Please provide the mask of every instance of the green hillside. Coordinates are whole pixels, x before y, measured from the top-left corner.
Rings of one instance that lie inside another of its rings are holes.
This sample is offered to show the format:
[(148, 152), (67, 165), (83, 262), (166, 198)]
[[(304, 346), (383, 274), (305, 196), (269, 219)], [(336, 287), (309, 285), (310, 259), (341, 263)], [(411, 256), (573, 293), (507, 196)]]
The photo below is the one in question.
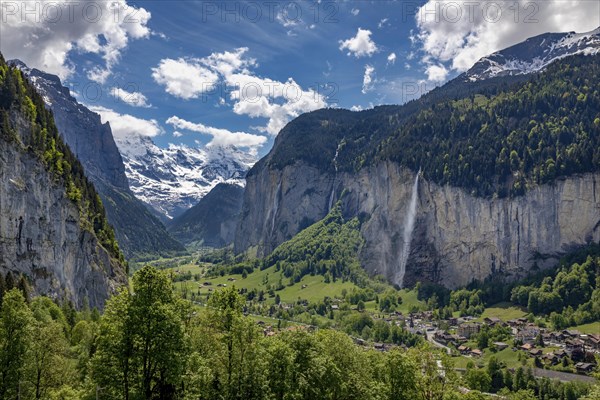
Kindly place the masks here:
[(270, 155), (257, 164), (250, 173), (254, 173), (265, 165), (279, 169), (300, 160), (324, 170), (333, 170), (332, 159), (339, 148), (337, 163), (340, 170), (355, 171), (382, 160), (393, 160), (415, 171), (421, 169), (426, 179), (441, 185), (446, 184), (464, 188), (478, 196), (518, 196), (533, 185), (550, 182), (563, 176), (600, 170), (600, 92), (596, 84), (600, 69), (600, 56), (572, 56), (555, 62), (542, 72), (524, 77), (492, 79), (481, 82), (465, 82), (459, 78), (419, 99), (400, 106), (384, 106), (356, 113), (343, 110), (326, 109), (303, 115), (286, 126), (279, 135)]

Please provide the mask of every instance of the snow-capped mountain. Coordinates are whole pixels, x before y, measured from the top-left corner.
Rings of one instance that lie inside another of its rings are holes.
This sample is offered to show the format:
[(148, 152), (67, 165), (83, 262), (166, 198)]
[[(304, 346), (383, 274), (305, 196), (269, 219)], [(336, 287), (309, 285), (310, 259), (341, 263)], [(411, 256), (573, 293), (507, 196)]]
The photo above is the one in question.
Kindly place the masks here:
[(105, 207), (108, 219), (113, 226), (120, 246), (127, 257), (152, 254), (168, 255), (183, 251), (183, 246), (172, 238), (161, 223), (141, 200), (137, 198), (130, 189), (125, 167), (119, 150), (115, 142), (110, 124), (102, 122), (100, 115), (78, 102), (71, 94), (69, 88), (63, 86), (59, 77), (27, 66), (19, 60), (8, 61), (21, 69), (42, 96), (48, 108), (52, 110), (55, 122), (62, 138), (70, 147), (84, 167), (87, 178), (91, 180), (99, 194)]
[(246, 173), (257, 160), (256, 157), (233, 147), (221, 147), (195, 148), (182, 145), (171, 145), (167, 148), (161, 148), (155, 145), (150, 137), (138, 135), (130, 135), (126, 137), (115, 136), (115, 140), (123, 158), (131, 190), (141, 199), (169, 218), (173, 218), (193, 206), (219, 183), (226, 182), (244, 186)]
[(600, 54), (600, 28), (586, 33), (548, 33), (530, 38), (523, 42), (480, 59), (474, 66), (465, 73), (465, 79), (469, 81), (477, 81), (496, 77), (529, 74), (543, 69), (554, 61), (569, 56), (578, 54), (593, 55)]

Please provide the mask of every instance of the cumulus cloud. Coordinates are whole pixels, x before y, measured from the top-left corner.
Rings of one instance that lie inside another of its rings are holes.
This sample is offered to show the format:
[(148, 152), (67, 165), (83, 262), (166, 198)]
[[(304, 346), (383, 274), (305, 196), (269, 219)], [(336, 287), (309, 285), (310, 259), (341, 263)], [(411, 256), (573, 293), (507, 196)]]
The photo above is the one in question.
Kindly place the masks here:
[(428, 80), (432, 82), (441, 82), (445, 81), (447, 77), (449, 72), (444, 66), (440, 64), (441, 65), (429, 65), (426, 69), (426, 73), (428, 77)]
[(111, 109), (99, 106), (91, 106), (89, 109), (99, 114), (103, 123), (109, 122), (114, 136), (117, 139), (121, 138), (126, 139), (133, 135), (140, 136), (154, 137), (164, 133), (164, 131), (157, 121), (153, 119), (148, 120), (140, 118), (127, 114), (121, 114)]
[[(257, 65), (256, 60), (247, 56), (248, 48), (239, 48), (230, 52), (214, 53), (202, 59), (185, 60), (187, 64), (193, 64), (197, 69), (210, 74), (210, 85), (223, 84), (228, 90), (229, 99), (233, 105), (234, 113), (248, 116), (252, 118), (267, 118), (267, 125), (255, 127), (261, 132), (275, 135), (292, 119), (305, 112), (311, 111), (325, 107), (327, 102), (324, 96), (314, 89), (303, 89), (292, 77), (284, 82), (258, 76), (253, 70)], [(192, 89), (187, 85), (189, 99), (203, 92), (202, 85), (196, 85), (196, 89)], [(186, 79), (197, 79), (190, 70), (190, 74)], [(168, 92), (174, 95), (173, 90), (169, 91), (169, 85), (165, 84)], [(184, 89), (178, 84), (176, 89)]]
[(477, 2), (449, 0), (428, 0), (415, 15), (419, 33), (412, 37), (426, 54), (425, 61), (428, 67), (428, 75), (441, 76), (442, 69), (436, 64), (443, 63), (453, 70), (460, 72), (467, 70), (482, 57), (523, 41), (527, 38), (548, 32), (589, 31), (599, 27), (600, 2), (584, 0), (547, 0), (536, 2), (525, 0), (495, 1), (492, 6), (485, 2)]
[(340, 44), (339, 48), (341, 51), (348, 50), (348, 56), (354, 55), (356, 58), (365, 57), (370, 57), (379, 50), (374, 41), (371, 39), (372, 31), (359, 28), (355, 37), (339, 42)]
[(70, 53), (74, 51), (100, 55), (104, 61), (103, 65), (98, 65), (86, 71), (89, 78), (99, 83), (104, 83), (111, 73), (113, 68), (118, 62), (122, 52), (132, 39), (147, 38), (151, 33), (147, 25), (152, 15), (143, 8), (129, 5), (126, 0), (101, 1), (83, 0), (76, 2), (65, 0), (45, 1), (30, 0), (15, 2), (3, 2), (0, 6), (0, 16), (2, 27), (2, 40), (0, 40), (0, 50), (6, 58), (19, 58), (28, 65), (57, 75), (64, 79), (68, 78), (74, 71), (74, 67), (69, 60)]
[(262, 146), (267, 140), (266, 136), (256, 135), (244, 132), (232, 132), (228, 130), (212, 127), (199, 123), (194, 123), (180, 118), (176, 116), (172, 116), (165, 122), (168, 124), (173, 126), (174, 128), (187, 130), (212, 136), (212, 140), (207, 145), (208, 147), (215, 146), (232, 146), (248, 148), (256, 148)]
[(392, 53), (388, 55), (387, 59), (387, 63), (392, 65), (396, 63), (395, 62), (397, 58), (396, 54), (393, 51)]
[(114, 87), (111, 91), (111, 95), (116, 98), (122, 101), (131, 106), (136, 107), (148, 108), (151, 107), (146, 96), (139, 92), (134, 91), (130, 92), (124, 89)]
[(366, 65), (364, 74), (363, 79), (362, 93), (365, 94), (373, 89), (374, 77), (375, 69), (374, 67), (370, 65)]
[(172, 134), (173, 137), (178, 138), (183, 136), (183, 133), (182, 133), (178, 131), (174, 131)]
[(164, 86), (166, 91), (173, 96), (187, 100), (197, 97), (204, 93), (211, 91), (219, 79), (218, 75), (205, 67), (198, 60), (188, 60), (180, 58), (178, 59), (165, 59), (161, 60), (158, 66), (152, 69), (152, 76), (156, 83)]

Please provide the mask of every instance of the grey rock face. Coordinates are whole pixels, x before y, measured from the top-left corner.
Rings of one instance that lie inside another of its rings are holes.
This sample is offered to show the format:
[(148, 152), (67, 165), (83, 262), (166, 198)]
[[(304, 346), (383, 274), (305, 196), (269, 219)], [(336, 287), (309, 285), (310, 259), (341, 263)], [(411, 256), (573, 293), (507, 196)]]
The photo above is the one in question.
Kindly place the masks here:
[(204, 197), (197, 204), (175, 219), (168, 225), (168, 229), (171, 234), (183, 243), (188, 244), (195, 243), (218, 248), (227, 246), (234, 242), (237, 221), (242, 205), (244, 188), (235, 184), (220, 183)]
[(67, 198), (62, 183), (54, 181), (38, 159), (15, 142), (9, 143), (0, 138), (0, 271), (5, 274), (9, 271), (28, 276), (36, 293), (58, 298), (68, 298), (81, 307), (85, 297), (91, 306), (102, 308), (110, 294), (128, 281), (123, 266), (113, 259), (104, 248), (99, 245), (95, 235), (81, 227), (78, 207)]
[(56, 125), (62, 138), (77, 157), (84, 167), (87, 178), (93, 182), (105, 206), (108, 219), (114, 229), (119, 244), (126, 257), (130, 258), (138, 255), (153, 254), (168, 254), (185, 250), (183, 246), (173, 239), (159, 220), (153, 215), (142, 201), (135, 197), (130, 189), (123, 162), (108, 123), (102, 124), (100, 116), (79, 103), (71, 96), (68, 88), (64, 87), (58, 77), (35, 69), (30, 69), (19, 61), (10, 61), (24, 72), (42, 96), (47, 106), (52, 110)]
[(311, 166), (297, 164), (293, 166), (287, 166), (281, 171), (264, 168), (257, 174), (253, 174), (247, 177), (246, 189), (244, 193), (244, 202), (234, 244), (237, 252), (251, 249), (259, 256), (264, 256), (270, 253), (281, 243), (290, 239), (302, 229), (323, 218), (328, 213), (329, 199), (334, 178), (332, 175), (321, 173), (318, 169)]
[[(600, 190), (596, 183), (600, 178), (600, 173), (574, 176), (532, 189), (523, 196), (512, 199), (486, 199), (471, 196), (461, 189), (447, 186), (441, 187), (422, 179), (419, 185), (417, 216), (404, 284), (412, 284), (419, 280), (433, 281), (451, 287), (464, 285), (475, 279), (483, 279), (492, 274), (501, 274), (513, 278), (525, 275), (534, 268), (543, 268), (553, 265), (561, 254), (587, 243), (600, 241)], [(334, 199), (342, 198), (344, 212), (350, 215), (360, 215), (364, 221), (361, 231), (366, 243), (360, 256), (363, 265), (370, 273), (381, 273), (391, 277), (398, 267), (404, 226), (414, 181), (415, 173), (390, 162), (382, 162), (355, 174), (342, 174), (335, 179), (331, 175), (300, 164), (289, 166), (280, 171), (265, 168), (248, 178), (243, 211), (235, 245), (237, 251), (255, 249), (259, 255), (268, 254), (279, 244), (295, 235), (306, 223), (324, 218), (328, 211), (328, 198), (333, 188)]]

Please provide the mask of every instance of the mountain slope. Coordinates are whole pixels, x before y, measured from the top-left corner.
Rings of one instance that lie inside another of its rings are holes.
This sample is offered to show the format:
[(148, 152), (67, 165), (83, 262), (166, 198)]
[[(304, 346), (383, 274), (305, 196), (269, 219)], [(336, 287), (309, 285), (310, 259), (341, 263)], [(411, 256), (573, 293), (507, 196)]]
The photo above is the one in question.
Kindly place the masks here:
[(241, 210), (243, 199), (244, 188), (235, 184), (219, 183), (193, 207), (174, 219), (168, 225), (168, 230), (172, 235), (183, 243), (188, 244), (195, 242), (201, 245), (220, 248), (233, 243), (237, 219)]
[(150, 254), (160, 254), (165, 255), (185, 250), (168, 233), (162, 224), (130, 190), (122, 159), (114, 140), (109, 124), (102, 124), (100, 116), (79, 103), (71, 96), (68, 88), (63, 87), (59, 77), (34, 69), (30, 69), (19, 61), (10, 61), (23, 71), (41, 94), (47, 106), (53, 111), (56, 125), (61, 136), (84, 166), (86, 175), (95, 185), (106, 208), (107, 215), (110, 223), (114, 226), (117, 238), (125, 254), (128, 258)]
[(123, 137), (116, 135), (115, 139), (123, 158), (132, 191), (141, 199), (168, 218), (176, 217), (196, 204), (219, 183), (226, 182), (243, 186), (245, 174), (256, 161), (255, 157), (232, 147), (220, 147), (216, 146), (203, 149), (179, 145), (171, 145), (167, 148), (160, 148), (154, 144), (151, 138), (139, 135), (130, 135)]
[(586, 33), (548, 33), (530, 38), (523, 42), (485, 57), (480, 60), (464, 74), (464, 79), (471, 81), (485, 80), (494, 77), (499, 77), (528, 74), (540, 71), (555, 61), (570, 56), (578, 54), (593, 55), (600, 54), (600, 28)]
[(37, 293), (71, 300), (81, 307), (86, 299), (92, 307), (103, 307), (106, 300), (117, 288), (127, 282), (124, 259), (115, 240), (114, 232), (108, 224), (103, 207), (93, 186), (85, 177), (82, 166), (68, 147), (62, 141), (55, 126), (52, 114), (46, 110), (42, 99), (17, 69), (9, 68), (0, 54), (0, 272), (25, 276)]
[[(498, 77), (472, 82), (459, 78), (416, 101), (400, 106), (385, 106), (357, 113), (341, 110), (323, 110), (303, 115), (286, 126), (279, 135), (271, 152), (249, 172), (241, 218), (236, 235), (235, 248), (237, 252), (251, 250), (261, 256), (270, 254), (276, 247), (328, 213), (334, 201), (342, 199), (344, 216), (360, 216), (365, 244), (361, 252), (361, 262), (370, 272), (396, 276), (401, 259), (408, 258), (405, 284), (428, 280), (451, 286), (465, 285), (472, 279), (483, 279), (492, 274), (500, 274), (513, 278), (527, 274), (532, 268), (550, 266), (564, 251), (600, 239), (600, 193), (596, 183), (600, 175), (600, 95), (595, 84), (600, 73), (600, 56), (575, 55), (557, 60), (539, 73), (511, 77), (507, 82)], [(417, 198), (416, 215), (411, 216), (409, 205), (413, 196)], [(423, 173), (415, 186), (415, 174), (420, 168)], [(413, 217), (417, 220), (412, 230), (409, 222)]]

